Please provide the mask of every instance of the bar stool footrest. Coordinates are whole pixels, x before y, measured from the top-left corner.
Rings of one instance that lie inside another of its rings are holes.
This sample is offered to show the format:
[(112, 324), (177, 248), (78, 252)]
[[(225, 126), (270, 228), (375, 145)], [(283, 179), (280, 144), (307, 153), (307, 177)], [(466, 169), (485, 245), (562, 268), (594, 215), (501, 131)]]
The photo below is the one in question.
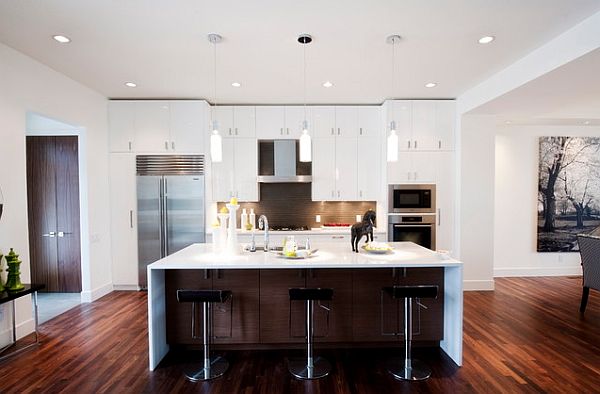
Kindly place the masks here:
[(392, 358), (387, 361), (386, 366), (387, 371), (395, 378), (399, 380), (418, 381), (428, 379), (431, 375), (431, 369), (427, 365), (420, 361), (415, 359), (411, 359), (411, 368), (406, 369), (404, 358), (396, 357), (397, 358)]
[(207, 369), (203, 363), (197, 363), (189, 364), (184, 370), (184, 374), (187, 379), (193, 382), (204, 381), (213, 379), (221, 376), (225, 373), (229, 366), (228, 362), (225, 358), (221, 357), (210, 357), (210, 365)]

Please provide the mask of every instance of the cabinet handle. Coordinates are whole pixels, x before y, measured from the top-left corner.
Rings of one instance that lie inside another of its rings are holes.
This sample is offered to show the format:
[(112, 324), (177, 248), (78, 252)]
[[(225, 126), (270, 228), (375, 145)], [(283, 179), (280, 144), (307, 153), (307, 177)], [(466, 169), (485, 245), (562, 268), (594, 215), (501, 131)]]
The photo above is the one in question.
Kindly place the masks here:
[(394, 278), (395, 279), (397, 275), (397, 270), (396, 268), (392, 268), (392, 278)]
[(209, 279), (210, 277), (210, 273), (208, 269), (204, 269), (204, 279)]
[(438, 148), (441, 149), (442, 145), (442, 143), (440, 139), (438, 142)]
[(341, 135), (341, 132), (339, 127), (338, 130), (338, 135)]
[(280, 128), (280, 135), (283, 135), (283, 128)]
[(411, 171), (407, 172), (407, 179), (410, 180), (411, 178), (410, 172)]
[(334, 128), (331, 128), (331, 135), (334, 135)]
[(332, 236), (332, 239), (344, 239), (345, 237), (343, 235), (335, 236), (336, 235)]
[(175, 150), (175, 142), (173, 141), (172, 140), (171, 145), (172, 149)]
[(362, 197), (363, 194), (361, 189), (359, 192), (359, 197)]
[(133, 210), (130, 210), (129, 212), (130, 224), (130, 228), (134, 229), (133, 224)]
[(414, 148), (417, 149), (417, 140), (415, 140), (414, 143)]
[(363, 129), (361, 128), (359, 128), (359, 134), (362, 135), (363, 133)]
[(235, 135), (238, 135), (238, 128), (235, 128)]
[(232, 135), (232, 129), (230, 128), (228, 129), (229, 135)]
[(289, 132), (289, 128), (286, 128), (287, 135), (291, 134)]
[(168, 150), (168, 141), (165, 141), (165, 150)]
[(438, 208), (438, 226), (442, 225), (441, 224), (441, 208)]
[(407, 141), (408, 147), (409, 150), (411, 147), (411, 141), (409, 140)]
[(129, 151), (133, 150), (132, 149), (132, 143), (130, 140), (128, 143)]
[(414, 178), (412, 179), (417, 180), (418, 176), (417, 175), (417, 171), (415, 171), (414, 174)]
[(338, 199), (340, 196), (340, 192), (338, 189), (337, 193)]

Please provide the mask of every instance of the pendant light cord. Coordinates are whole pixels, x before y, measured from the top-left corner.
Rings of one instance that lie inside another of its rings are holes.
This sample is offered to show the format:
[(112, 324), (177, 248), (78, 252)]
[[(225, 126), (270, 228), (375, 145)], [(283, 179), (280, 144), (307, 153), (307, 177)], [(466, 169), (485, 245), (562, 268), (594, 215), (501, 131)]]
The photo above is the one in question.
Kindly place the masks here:
[(216, 110), (217, 102), (217, 47), (216, 49), (217, 45), (216, 39), (214, 42), (213, 40), (213, 72), (214, 78), (213, 82), (214, 94), (213, 98), (214, 104), (213, 108), (214, 107), (213, 111), (211, 111), (211, 123), (213, 123), (213, 124), (210, 126), (214, 128), (214, 121), (215, 121), (214, 112)]
[(303, 127), (307, 127), (306, 122), (307, 124), (306, 107), (306, 47), (307, 43), (304, 43), (303, 46), (303, 82), (304, 88), (303, 86), (304, 104), (304, 122)]
[(395, 83), (395, 50), (396, 40), (394, 37), (392, 40), (392, 93), (391, 97), (392, 101), (391, 108), (392, 106), (392, 121), (395, 122), (395, 113), (393, 99), (394, 101)]

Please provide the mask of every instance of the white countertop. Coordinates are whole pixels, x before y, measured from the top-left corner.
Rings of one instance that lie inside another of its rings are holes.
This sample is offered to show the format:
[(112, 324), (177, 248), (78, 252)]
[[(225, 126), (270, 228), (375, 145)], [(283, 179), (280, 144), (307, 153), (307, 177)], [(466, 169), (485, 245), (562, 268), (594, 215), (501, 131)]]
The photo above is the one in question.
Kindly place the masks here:
[(354, 268), (417, 267), (441, 267), (462, 266), (461, 262), (410, 242), (403, 242), (389, 243), (394, 248), (393, 253), (380, 255), (363, 252), (357, 253), (352, 252), (349, 245), (332, 242), (313, 242), (311, 246), (319, 251), (313, 256), (306, 259), (287, 259), (270, 252), (266, 252), (259, 250), (255, 252), (242, 252), (238, 255), (229, 255), (212, 253), (212, 244), (193, 244), (148, 266), (148, 270), (161, 269), (266, 269), (289, 268)]

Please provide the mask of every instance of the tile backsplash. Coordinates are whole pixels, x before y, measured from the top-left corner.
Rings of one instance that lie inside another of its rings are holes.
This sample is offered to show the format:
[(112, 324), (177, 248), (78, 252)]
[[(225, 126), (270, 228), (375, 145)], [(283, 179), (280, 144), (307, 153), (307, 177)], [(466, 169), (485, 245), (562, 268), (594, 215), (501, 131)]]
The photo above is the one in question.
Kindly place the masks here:
[[(249, 215), (251, 207), (254, 211), (257, 219), (262, 213), (267, 216), (270, 226), (299, 226), (318, 227), (325, 223), (355, 223), (357, 214), (362, 216), (369, 209), (376, 210), (376, 201), (333, 201), (329, 202), (311, 201), (311, 183), (264, 183), (260, 185), (260, 202), (254, 203), (240, 203), (241, 207), (238, 211), (238, 221), (244, 207)], [(316, 223), (316, 215), (321, 215), (321, 223)], [(218, 203), (216, 208), (221, 209), (226, 203)]]

